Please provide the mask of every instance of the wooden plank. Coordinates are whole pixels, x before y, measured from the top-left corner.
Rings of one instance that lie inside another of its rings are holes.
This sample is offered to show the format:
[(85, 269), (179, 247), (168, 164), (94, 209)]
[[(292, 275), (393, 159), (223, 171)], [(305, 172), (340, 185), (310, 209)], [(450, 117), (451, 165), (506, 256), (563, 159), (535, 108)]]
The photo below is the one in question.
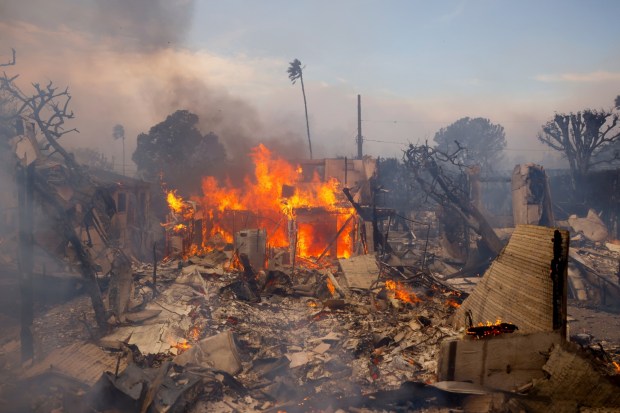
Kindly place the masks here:
[(543, 354), (549, 352), (553, 345), (559, 344), (562, 340), (560, 334), (553, 332), (541, 332), (525, 335), (517, 334), (507, 334), (500, 337), (478, 340), (456, 340), (446, 341), (441, 344), (438, 363), (438, 380), (468, 382), (481, 385), (493, 389), (511, 391), (529, 382), (533, 379), (545, 377), (542, 367), (546, 364), (546, 358)]

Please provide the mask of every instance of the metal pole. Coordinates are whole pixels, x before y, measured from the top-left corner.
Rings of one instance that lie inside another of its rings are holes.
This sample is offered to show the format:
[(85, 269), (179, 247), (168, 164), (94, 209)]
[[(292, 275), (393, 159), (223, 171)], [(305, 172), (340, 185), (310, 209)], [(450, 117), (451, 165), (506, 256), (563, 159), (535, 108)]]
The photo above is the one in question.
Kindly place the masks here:
[(357, 147), (357, 158), (362, 160), (363, 156), (362, 146), (363, 142), (362, 134), (361, 113), (361, 95), (358, 94), (357, 98), (358, 100), (358, 126)]

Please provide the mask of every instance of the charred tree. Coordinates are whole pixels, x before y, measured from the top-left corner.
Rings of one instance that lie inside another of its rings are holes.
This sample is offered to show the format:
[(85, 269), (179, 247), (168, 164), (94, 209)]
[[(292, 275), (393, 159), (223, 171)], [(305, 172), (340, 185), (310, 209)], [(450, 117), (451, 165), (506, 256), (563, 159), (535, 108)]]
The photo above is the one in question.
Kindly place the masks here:
[(492, 254), (498, 255), (504, 246), (488, 222), (480, 211), (470, 200), (466, 182), (465, 166), (457, 161), (461, 147), (451, 154), (447, 154), (435, 148), (425, 145), (412, 145), (404, 152), (404, 163), (412, 173), (414, 179), (424, 193), (440, 205), (451, 208), (462, 217), (467, 226), (479, 235), (483, 244)]
[[(36, 159), (27, 159), (30, 163), (27, 190), (30, 195), (25, 197), (31, 201), (35, 196), (42, 206), (42, 211), (50, 217), (65, 241), (72, 247), (81, 272), (86, 281), (86, 287), (91, 299), (97, 323), (101, 330), (107, 330), (106, 311), (96, 279), (96, 266), (75, 230), (76, 226), (84, 224), (96, 206), (99, 195), (90, 179), (86, 169), (78, 164), (72, 154), (65, 150), (57, 140), (63, 136), (78, 129), (66, 127), (66, 121), (74, 118), (74, 113), (68, 109), (71, 98), (68, 88), (60, 89), (50, 81), (45, 87), (37, 83), (32, 84), (34, 91), (31, 95), (25, 93), (14, 83), (19, 75), (11, 76), (4, 73), (0, 76), (0, 91), (14, 101), (17, 105), (15, 112), (11, 114), (12, 120), (27, 119), (36, 125), (45, 139), (44, 143), (37, 142), (33, 135), (28, 137)], [(67, 208), (67, 203), (62, 199), (53, 183), (53, 179), (43, 176), (40, 169), (44, 169), (49, 158), (57, 153), (64, 162), (62, 169), (64, 182), (73, 189), (79, 202), (84, 208), (85, 214), (81, 215)], [(28, 242), (27, 235), (24, 236), (25, 253), (28, 253)], [(13, 60), (4, 66), (15, 65), (15, 52), (13, 52)], [(32, 203), (24, 212), (32, 211)], [(29, 261), (31, 266), (31, 259), (23, 258), (23, 262)], [(99, 216), (106, 217), (107, 210)], [(32, 230), (29, 238), (32, 240)]]
[(573, 190), (577, 191), (583, 188), (585, 177), (594, 165), (604, 163), (609, 163), (620, 159), (620, 154), (616, 153), (611, 157), (597, 156), (602, 155), (606, 148), (620, 140), (619, 114), (606, 111), (599, 111), (587, 109), (581, 112), (566, 114), (556, 114), (553, 119), (542, 126), (542, 132), (537, 136), (541, 142), (565, 155), (570, 167)]

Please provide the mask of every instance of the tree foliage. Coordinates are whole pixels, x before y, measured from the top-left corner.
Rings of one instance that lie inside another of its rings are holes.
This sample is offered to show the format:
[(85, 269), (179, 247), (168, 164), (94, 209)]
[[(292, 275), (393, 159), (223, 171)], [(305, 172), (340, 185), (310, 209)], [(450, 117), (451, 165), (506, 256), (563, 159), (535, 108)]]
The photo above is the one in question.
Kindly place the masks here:
[(162, 173), (164, 181), (171, 187), (186, 193), (194, 193), (199, 191), (202, 177), (213, 173), (219, 161), (223, 161), (226, 156), (225, 150), (216, 134), (210, 133), (204, 135), (198, 130), (197, 125), (199, 120), (198, 116), (186, 110), (178, 110), (169, 116), (162, 122), (152, 127), (147, 134), (141, 133), (137, 139), (137, 147), (132, 156), (133, 161), (137, 164), (139, 174), (144, 180), (157, 181)]
[(435, 135), (434, 140), (436, 144), (436, 148), (445, 153), (457, 153), (458, 161), (467, 166), (480, 165), (483, 172), (486, 172), (498, 169), (503, 156), (503, 151), (506, 146), (506, 141), (504, 129), (501, 125), (491, 123), (489, 119), (483, 118), (473, 118), (465, 117), (460, 119), (448, 126), (439, 130)]
[(116, 124), (113, 128), (112, 135), (115, 140), (120, 140), (118, 139), (124, 140), (125, 138), (125, 131), (123, 125), (119, 124)]
[(306, 97), (304, 84), (303, 79), (303, 69), (301, 61), (295, 58), (293, 61), (289, 63), (289, 66), (287, 70), (289, 78), (293, 85), (299, 80), (301, 85), (303, 98), (304, 102), (305, 116), (307, 129), (307, 133), (309, 148), (310, 159), (313, 158), (311, 141), (310, 134), (308, 112), (307, 105), (307, 101)]
[(595, 158), (620, 139), (620, 128), (618, 124), (619, 119), (618, 114), (608, 111), (587, 109), (581, 112), (566, 114), (556, 114), (553, 119), (544, 124), (537, 138), (543, 143), (565, 155), (569, 163), (573, 184), (573, 189), (577, 189), (585, 176), (595, 165), (612, 161), (614, 158)]

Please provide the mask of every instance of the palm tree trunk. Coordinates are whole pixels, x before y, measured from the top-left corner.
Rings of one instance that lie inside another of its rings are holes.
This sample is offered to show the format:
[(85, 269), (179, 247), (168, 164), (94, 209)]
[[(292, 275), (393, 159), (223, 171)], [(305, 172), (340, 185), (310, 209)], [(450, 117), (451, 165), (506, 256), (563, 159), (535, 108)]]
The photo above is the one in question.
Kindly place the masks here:
[(311, 140), (310, 135), (309, 124), (308, 115), (307, 104), (304, 85), (303, 80), (303, 76), (300, 72), (300, 78), (304, 102), (305, 114), (307, 130), (307, 134), (308, 140), (309, 145), (310, 159), (313, 159)]

